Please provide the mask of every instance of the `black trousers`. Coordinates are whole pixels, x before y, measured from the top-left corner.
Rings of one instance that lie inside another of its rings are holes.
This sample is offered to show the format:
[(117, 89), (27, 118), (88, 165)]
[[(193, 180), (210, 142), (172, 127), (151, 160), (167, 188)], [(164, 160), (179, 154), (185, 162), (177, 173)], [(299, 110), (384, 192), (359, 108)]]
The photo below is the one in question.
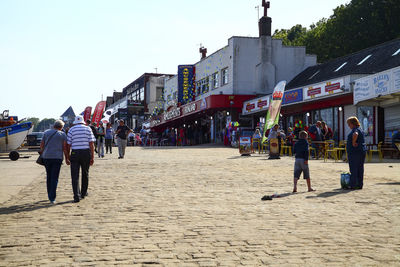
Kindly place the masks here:
[(108, 153), (109, 150), (111, 154), (112, 152), (112, 139), (105, 139), (106, 154), (107, 153)]
[[(84, 149), (82, 150), (72, 150), (70, 158), (71, 166), (71, 171), (72, 185), (74, 197), (75, 200), (79, 200), (80, 197), (86, 195), (88, 187), (89, 173), (91, 154), (89, 149)], [(79, 171), (81, 169), (82, 174), (81, 191), (79, 185)]]

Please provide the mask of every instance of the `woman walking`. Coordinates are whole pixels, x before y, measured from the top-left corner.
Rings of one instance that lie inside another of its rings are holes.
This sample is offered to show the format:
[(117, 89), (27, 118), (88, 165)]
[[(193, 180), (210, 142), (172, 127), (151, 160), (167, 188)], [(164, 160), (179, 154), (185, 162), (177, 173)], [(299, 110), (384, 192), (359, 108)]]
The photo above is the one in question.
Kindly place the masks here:
[(67, 159), (66, 144), (67, 136), (62, 130), (64, 126), (64, 122), (60, 120), (56, 120), (52, 129), (45, 131), (40, 147), (40, 153), (43, 158), (46, 170), (47, 178), (47, 189), (49, 201), (53, 204), (55, 204), (56, 194), (57, 187), (60, 170), (63, 159), (63, 152)]
[(351, 174), (350, 179), (350, 189), (362, 189), (363, 187), (364, 164), (366, 152), (365, 145), (365, 138), (363, 132), (360, 128), (360, 123), (357, 117), (350, 117), (347, 119), (347, 123), (351, 131), (347, 139), (347, 148), (348, 160)]

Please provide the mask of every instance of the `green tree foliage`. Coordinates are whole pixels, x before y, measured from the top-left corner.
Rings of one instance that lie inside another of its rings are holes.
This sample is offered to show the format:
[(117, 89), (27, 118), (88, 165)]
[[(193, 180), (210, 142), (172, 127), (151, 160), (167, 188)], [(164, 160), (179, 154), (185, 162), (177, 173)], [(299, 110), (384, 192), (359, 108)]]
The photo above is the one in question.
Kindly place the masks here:
[(35, 117), (30, 117), (26, 119), (26, 121), (31, 122), (32, 122), (32, 123), (34, 127), (34, 129), (35, 129), (39, 123), (40, 119)]
[(339, 57), (400, 37), (400, 0), (352, 0), (349, 4), (338, 6), (334, 11), (333, 15), (328, 19), (322, 19), (315, 24), (312, 24), (309, 29), (304, 28), (300, 25), (297, 25), (288, 30), (284, 29), (274, 31), (273, 38), (282, 39), (284, 45), (299, 45), (306, 46), (307, 53), (312, 54), (317, 54), (319, 62), (325, 62), (331, 59)]

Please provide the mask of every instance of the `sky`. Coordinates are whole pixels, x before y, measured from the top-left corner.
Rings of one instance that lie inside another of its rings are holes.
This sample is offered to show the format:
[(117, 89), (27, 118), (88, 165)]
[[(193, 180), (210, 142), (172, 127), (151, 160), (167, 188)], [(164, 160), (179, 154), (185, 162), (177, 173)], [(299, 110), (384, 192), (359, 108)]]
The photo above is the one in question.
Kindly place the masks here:
[[(119, 91), (146, 72), (156, 72), (176, 75), (178, 65), (195, 63), (200, 60), (199, 48), (200, 44), (206, 47), (209, 54), (227, 45), (228, 39), (232, 36), (258, 36), (258, 16), (256, 6), (262, 5), (260, 0), (102, 0), (0, 0), (0, 111), (9, 110), (11, 115), (21, 118), (29, 117), (48, 118), (58, 118), (71, 105), (77, 115), (87, 106), (95, 107), (98, 101), (112, 95), (113, 91)], [(333, 9), (342, 4), (347, 4), (350, 0), (270, 0), (271, 4), (268, 14), (272, 19), (272, 32), (276, 29), (287, 29), (297, 24), (308, 27), (322, 18), (327, 18), (333, 14)], [(263, 11), (261, 7), (258, 15), (262, 16)]]

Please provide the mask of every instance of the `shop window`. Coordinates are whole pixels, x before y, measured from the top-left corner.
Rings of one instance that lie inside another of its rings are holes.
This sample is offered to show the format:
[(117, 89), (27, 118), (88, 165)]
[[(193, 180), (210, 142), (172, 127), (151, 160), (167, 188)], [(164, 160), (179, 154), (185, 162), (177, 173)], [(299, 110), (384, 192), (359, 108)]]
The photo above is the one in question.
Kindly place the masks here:
[(219, 76), (218, 72), (217, 72), (213, 74), (212, 77), (211, 84), (212, 82), (212, 89), (215, 89), (219, 87)]
[(360, 122), (362, 130), (363, 131), (365, 136), (373, 136), (373, 107), (358, 107), (357, 110), (357, 116)]
[(228, 68), (224, 68), (226, 69), (222, 69), (221, 74), (222, 78), (221, 76), (222, 80), (222, 85), (224, 85), (228, 84), (229, 80)]
[(145, 96), (144, 92), (144, 88), (141, 88), (139, 91), (139, 99), (137, 100), (144, 101)]
[(205, 78), (201, 80), (202, 82), (202, 94), (206, 94), (205, 93), (209, 92), (209, 78), (207, 78), (209, 77)]

